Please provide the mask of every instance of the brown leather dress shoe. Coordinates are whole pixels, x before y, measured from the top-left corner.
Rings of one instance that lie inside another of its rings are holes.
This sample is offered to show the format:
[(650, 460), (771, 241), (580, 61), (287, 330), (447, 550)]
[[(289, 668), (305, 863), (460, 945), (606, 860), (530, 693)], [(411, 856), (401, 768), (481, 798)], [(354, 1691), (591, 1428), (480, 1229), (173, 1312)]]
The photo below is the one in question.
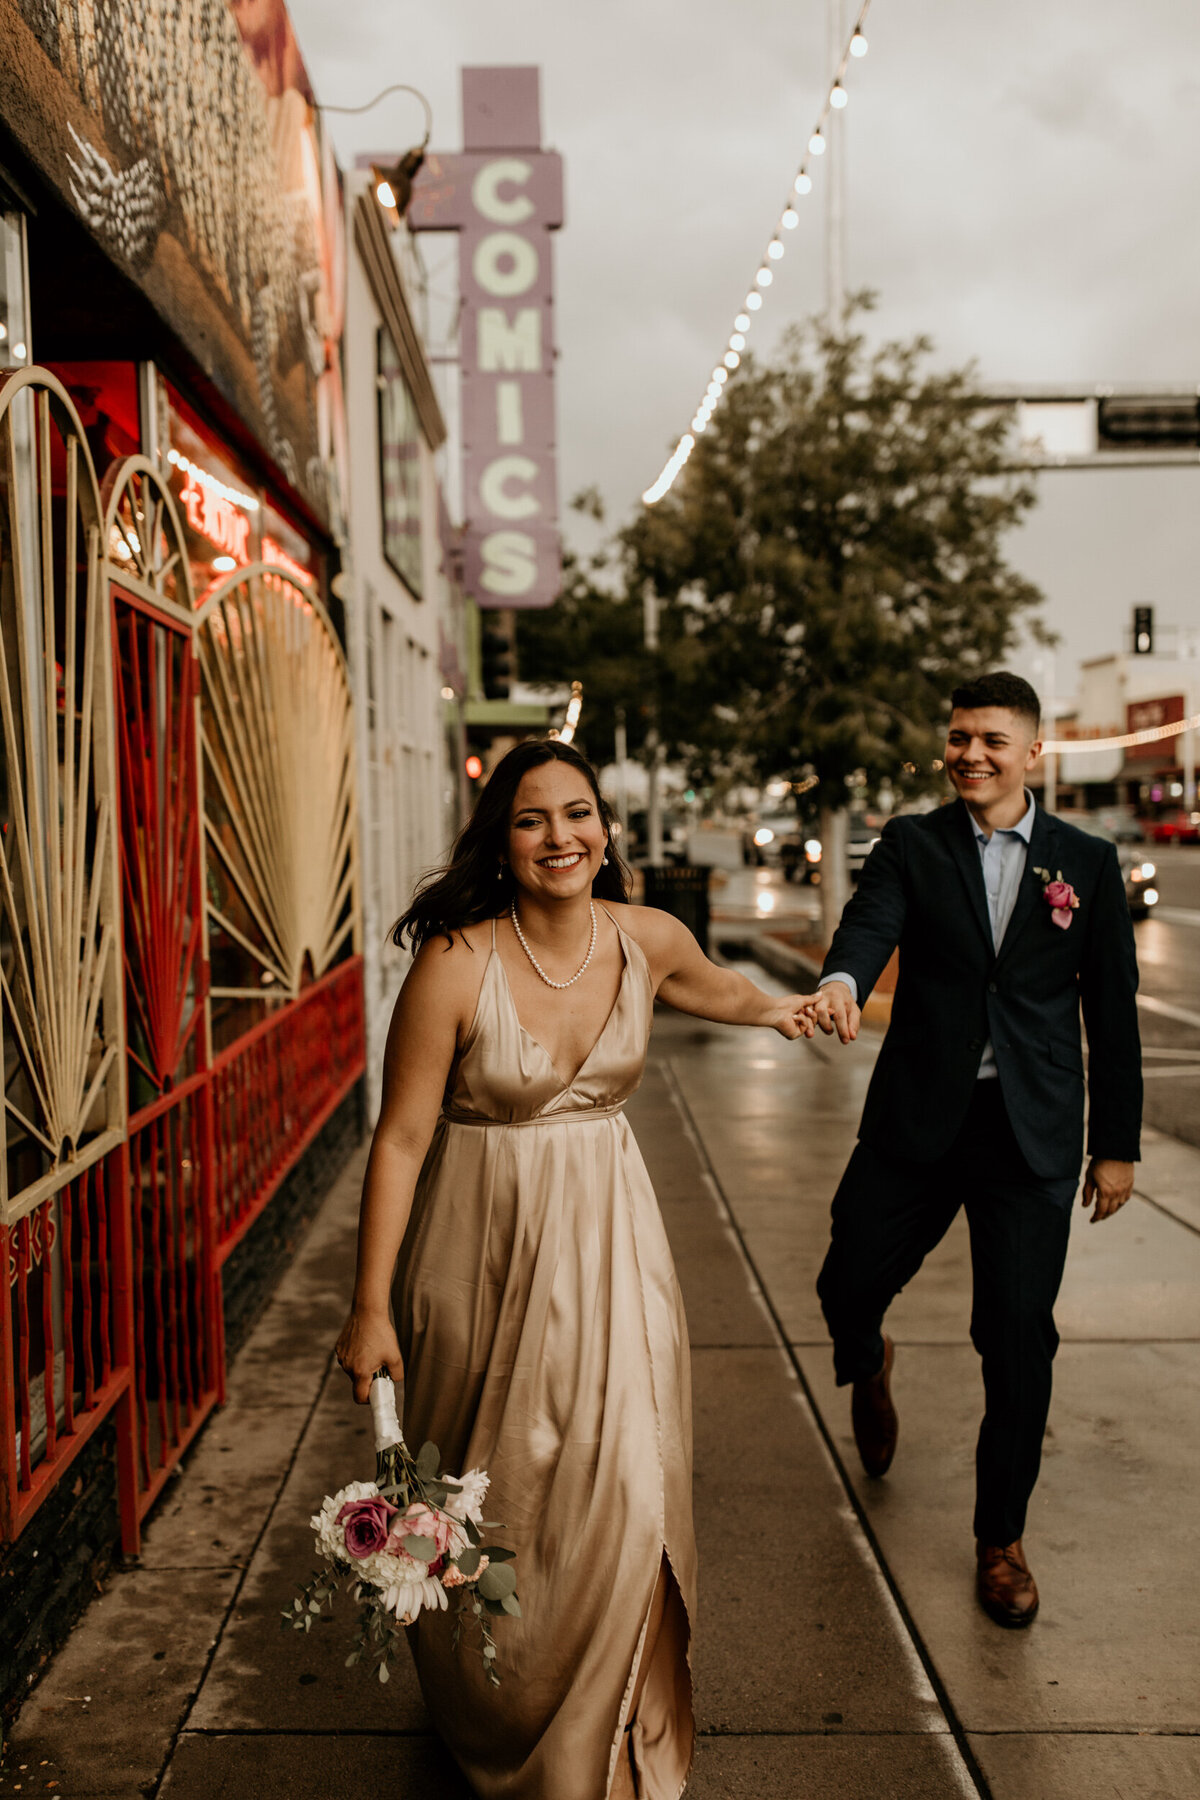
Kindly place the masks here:
[(993, 1621), (1007, 1628), (1027, 1627), (1036, 1615), (1039, 1605), (1038, 1589), (1025, 1559), (1021, 1539), (1006, 1546), (985, 1545), (977, 1541), (977, 1590), (980, 1603)]
[(884, 1365), (875, 1377), (853, 1382), (851, 1411), (854, 1436), (865, 1471), (870, 1477), (881, 1477), (886, 1473), (893, 1459), (898, 1436), (898, 1419), (890, 1394), (890, 1382), (895, 1353), (893, 1341), (884, 1335)]

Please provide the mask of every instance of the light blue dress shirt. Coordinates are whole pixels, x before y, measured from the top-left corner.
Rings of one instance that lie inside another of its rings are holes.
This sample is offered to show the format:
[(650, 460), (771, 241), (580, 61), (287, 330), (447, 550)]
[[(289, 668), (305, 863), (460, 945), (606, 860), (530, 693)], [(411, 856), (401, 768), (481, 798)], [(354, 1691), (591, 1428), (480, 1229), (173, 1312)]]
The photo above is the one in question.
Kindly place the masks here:
[[(971, 822), (980, 855), (994, 950), (999, 951), (1014, 909), (1021, 880), (1024, 874), (1036, 809), (1032, 795), (1026, 790), (1027, 810), (1016, 826), (985, 834), (972, 817)], [(989, 1037), (984, 1047), (978, 1072), (978, 1079), (996, 1078), (998, 1074), (992, 1042)], [(849, 988), (857, 1005), (858, 991), (854, 978), (846, 972), (835, 972), (822, 980), (820, 986), (839, 980)]]

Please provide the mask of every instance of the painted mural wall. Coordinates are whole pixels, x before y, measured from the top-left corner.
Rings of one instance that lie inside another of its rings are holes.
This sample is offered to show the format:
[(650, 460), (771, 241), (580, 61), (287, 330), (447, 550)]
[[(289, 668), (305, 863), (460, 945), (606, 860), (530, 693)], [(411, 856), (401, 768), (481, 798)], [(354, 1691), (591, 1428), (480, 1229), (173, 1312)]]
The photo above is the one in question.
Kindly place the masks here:
[(112, 258), (136, 283), (295, 487), (336, 531), (340, 526), (344, 433), (339, 357), (344, 249), (339, 180), (283, 0), (0, 0), (0, 116), (29, 156)]

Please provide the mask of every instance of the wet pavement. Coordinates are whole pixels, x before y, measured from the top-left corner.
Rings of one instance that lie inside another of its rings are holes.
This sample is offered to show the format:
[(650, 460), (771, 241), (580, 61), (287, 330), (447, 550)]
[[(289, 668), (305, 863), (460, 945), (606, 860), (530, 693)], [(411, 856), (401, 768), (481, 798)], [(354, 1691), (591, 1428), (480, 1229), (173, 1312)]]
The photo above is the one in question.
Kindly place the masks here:
[[(1152, 1132), (1135, 1200), (1117, 1220), (1093, 1229), (1079, 1210), (1059, 1315), (1063, 1338), (1047, 1452), (1025, 1542), (1043, 1594), (1041, 1617), (1027, 1633), (1000, 1632), (974, 1606), (970, 1487), (981, 1384), (968, 1336), (969, 1280), (965, 1230), (957, 1224), (893, 1311), (902, 1442), (890, 1476), (872, 1483), (858, 1468), (813, 1289), (833, 1190), (849, 1152), (876, 1042), (800, 1044), (660, 1013), (646, 1079), (629, 1110), (664, 1209), (688, 1309), (694, 1354), (700, 1611), (694, 1658), (700, 1739), (689, 1795), (708, 1800), (940, 1800), (977, 1794), (1012, 1800), (1193, 1800), (1200, 1787), (1195, 1500), (1200, 1460), (1200, 1359), (1195, 1302), (1200, 1266), (1200, 1152)], [(1, 1789), (118, 1799), (161, 1792), (169, 1800), (322, 1800), (365, 1788), (410, 1800), (468, 1800), (431, 1732), (410, 1670), (383, 1688), (344, 1668), (348, 1617), (317, 1626), (307, 1639), (280, 1630), (279, 1612), (311, 1565), (307, 1515), (323, 1492), (372, 1466), (367, 1421), (328, 1357), (349, 1289), (360, 1155), (338, 1183), (231, 1377), (229, 1402), (200, 1441), (151, 1522), (141, 1567), (113, 1579), (27, 1705), (5, 1760)]]

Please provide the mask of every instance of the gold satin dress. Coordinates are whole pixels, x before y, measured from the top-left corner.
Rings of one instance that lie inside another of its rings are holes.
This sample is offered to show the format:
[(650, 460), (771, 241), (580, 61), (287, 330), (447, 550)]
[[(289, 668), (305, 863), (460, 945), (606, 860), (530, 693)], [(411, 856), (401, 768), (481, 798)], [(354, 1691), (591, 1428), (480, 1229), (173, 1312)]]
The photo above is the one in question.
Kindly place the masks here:
[[(622, 1108), (641, 1080), (652, 1017), (653, 987), (642, 949), (618, 927), (625, 964), (618, 997), (600, 1036), (573, 1080), (565, 1086), (546, 1051), (520, 1024), (492, 929), (492, 945), (472, 1026), (452, 1068), (443, 1111), (422, 1171), (397, 1270), (395, 1312), (405, 1367), (403, 1431), (412, 1445), (435, 1441), (450, 1472), (484, 1467), (492, 1479), (485, 1514), (507, 1528), (497, 1539), (514, 1549), (523, 1617), (495, 1623), (502, 1687), (485, 1683), (476, 1636), (466, 1625), (458, 1652), (451, 1647), (451, 1615), (423, 1612), (410, 1633), (421, 1687), (434, 1723), (480, 1800), (603, 1800), (611, 1791), (624, 1731), (630, 1726), (643, 1800), (678, 1800), (690, 1770), (694, 1734), (689, 1652), (696, 1577), (691, 1485), (691, 1398), (687, 1326), (667, 1238), (649, 1177)], [(668, 1575), (668, 1605), (634, 1719), (628, 1714), (653, 1592), (662, 1567)]]

